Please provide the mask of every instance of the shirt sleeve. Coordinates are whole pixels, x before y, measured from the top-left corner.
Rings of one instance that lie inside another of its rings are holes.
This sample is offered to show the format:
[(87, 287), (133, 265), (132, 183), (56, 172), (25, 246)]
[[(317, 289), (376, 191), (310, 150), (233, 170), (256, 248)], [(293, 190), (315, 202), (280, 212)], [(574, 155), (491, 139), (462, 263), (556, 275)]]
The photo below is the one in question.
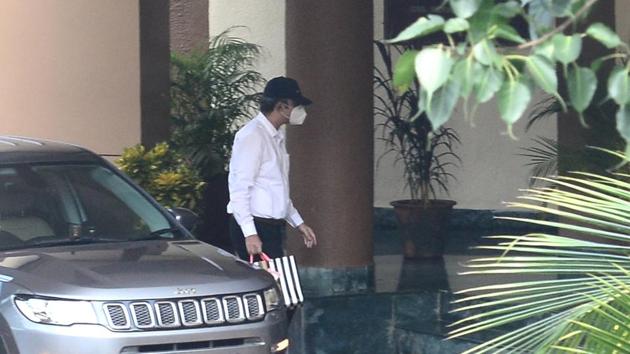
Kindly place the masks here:
[(288, 216), (285, 220), (293, 227), (295, 228), (299, 226), (304, 223), (303, 219), (298, 211), (294, 206), (292, 201), (290, 199), (289, 204), (289, 211)]
[(253, 235), (257, 233), (250, 207), (251, 195), (251, 191), (253, 187), (261, 165), (262, 149), (262, 137), (258, 134), (252, 133), (242, 136), (237, 136), (234, 142), (229, 167), (229, 176), (228, 181), (231, 205), (233, 214), (245, 237)]

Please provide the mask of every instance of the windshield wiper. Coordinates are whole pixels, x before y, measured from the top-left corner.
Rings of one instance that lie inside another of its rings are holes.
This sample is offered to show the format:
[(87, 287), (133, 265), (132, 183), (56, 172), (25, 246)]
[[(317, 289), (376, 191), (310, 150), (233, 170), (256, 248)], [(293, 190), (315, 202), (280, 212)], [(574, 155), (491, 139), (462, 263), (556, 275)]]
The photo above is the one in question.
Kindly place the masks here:
[(24, 246), (37, 247), (51, 247), (55, 246), (76, 245), (96, 243), (104, 243), (123, 242), (128, 240), (110, 238), (98, 237), (80, 237), (76, 238), (50, 239), (42, 239), (38, 240), (36, 239), (26, 242), (25, 242)]
[(162, 235), (169, 233), (176, 233), (180, 234), (181, 232), (178, 228), (174, 227), (169, 227), (171, 228), (167, 228), (159, 229), (148, 234), (142, 237), (132, 239), (131, 241), (157, 240), (166, 239), (173, 239), (171, 238), (162, 237)]

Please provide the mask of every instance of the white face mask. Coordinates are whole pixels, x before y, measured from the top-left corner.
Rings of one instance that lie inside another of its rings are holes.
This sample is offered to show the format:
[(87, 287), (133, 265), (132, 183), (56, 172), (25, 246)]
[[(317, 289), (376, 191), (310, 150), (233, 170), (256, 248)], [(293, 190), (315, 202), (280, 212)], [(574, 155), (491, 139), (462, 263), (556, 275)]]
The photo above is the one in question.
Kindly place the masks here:
[(289, 120), (289, 124), (292, 125), (302, 125), (304, 122), (307, 115), (307, 114), (304, 107), (300, 105), (293, 108), (290, 115)]

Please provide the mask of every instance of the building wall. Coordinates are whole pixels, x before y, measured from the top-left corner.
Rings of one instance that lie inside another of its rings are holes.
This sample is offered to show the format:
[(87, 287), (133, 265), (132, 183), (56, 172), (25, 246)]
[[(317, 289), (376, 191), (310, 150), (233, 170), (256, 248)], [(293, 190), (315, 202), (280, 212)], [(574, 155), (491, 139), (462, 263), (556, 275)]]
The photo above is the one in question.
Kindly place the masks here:
[[(457, 208), (483, 209), (501, 209), (503, 201), (513, 201), (519, 193), (518, 189), (527, 187), (530, 174), (528, 168), (523, 166), (530, 160), (519, 155), (521, 147), (533, 145), (532, 138), (539, 136), (555, 138), (558, 134), (555, 119), (550, 119), (536, 125), (526, 134), (524, 130), (527, 115), (516, 125), (514, 131), (519, 140), (514, 142), (505, 134), (506, 128), (499, 117), (495, 101), (491, 101), (479, 107), (474, 119), (475, 127), (464, 121), (461, 107), (457, 109), (447, 126), (455, 129), (460, 137), (462, 144), (456, 151), (462, 161), (461, 167), (452, 170), (457, 180), (450, 184), (450, 199), (457, 201)], [(374, 200), (375, 206), (387, 207), (392, 200), (409, 199), (409, 192), (405, 188), (405, 181), (403, 177), (403, 166), (401, 162), (396, 163), (396, 154), (382, 155), (386, 150), (384, 143), (378, 139), (380, 131), (375, 131), (375, 191)], [(375, 16), (374, 35), (375, 39), (383, 39), (384, 34), (383, 19), (384, 0), (374, 0), (374, 10)], [(535, 104), (545, 96), (539, 95), (531, 100)], [(380, 63), (379, 59), (375, 57), (375, 63)]]
[(5, 0), (0, 3), (0, 101), (2, 108), (2, 126), (0, 134), (12, 134), (62, 140), (82, 145), (104, 154), (118, 154), (125, 147), (139, 142), (141, 133), (140, 112), (140, 42), (139, 1), (119, 0), (97, 1), (73, 0), (43, 0), (37, 1)]
[(210, 36), (214, 36), (234, 26), (241, 26), (232, 30), (232, 35), (242, 38), (248, 41), (262, 46), (263, 52), (256, 69), (262, 74), (265, 79), (270, 79), (277, 76), (285, 75), (286, 70), (285, 47), (285, 1), (279, 0), (240, 0), (236, 1), (216, 0), (209, 0), (209, 30)]
[(630, 11), (630, 1), (624, 0), (615, 0), (614, 6), (615, 10), (615, 26), (616, 31), (620, 36), (622, 40), (626, 42), (630, 42), (630, 22), (628, 19), (627, 15)]

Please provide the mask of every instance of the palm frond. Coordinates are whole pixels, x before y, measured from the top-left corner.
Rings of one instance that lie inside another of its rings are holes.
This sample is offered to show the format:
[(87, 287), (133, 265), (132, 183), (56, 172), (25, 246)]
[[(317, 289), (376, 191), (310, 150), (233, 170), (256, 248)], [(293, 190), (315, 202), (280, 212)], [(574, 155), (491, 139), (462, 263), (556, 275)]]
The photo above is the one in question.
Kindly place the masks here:
[[(536, 177), (546, 177), (557, 173), (558, 169), (559, 154), (558, 153), (558, 143), (556, 140), (545, 137), (539, 137), (532, 139), (535, 144), (534, 146), (521, 148), (521, 152), (517, 155), (529, 158), (529, 162), (524, 165), (531, 166), (531, 176)], [(538, 179), (534, 178), (530, 178), (529, 183), (530, 187), (536, 185)]]
[(192, 160), (195, 167), (205, 178), (225, 169), (230, 156), (232, 143), (235, 133), (243, 122), (252, 115), (259, 102), (257, 91), (263, 84), (262, 76), (252, 68), (260, 53), (260, 47), (231, 35), (232, 27), (210, 40), (208, 49), (187, 54), (172, 53), (171, 58), (171, 115), (174, 128), (171, 141), (175, 148), (185, 154)]
[(458, 293), (462, 298), (457, 300), (455, 314), (472, 310), (474, 314), (453, 323), (450, 338), (460, 337), (484, 330), (519, 324), (517, 328), (472, 348), (464, 353), (527, 352), (562, 353), (630, 353), (630, 274), (627, 270), (630, 266), (630, 184), (619, 177), (611, 177), (588, 173), (576, 173), (569, 176), (553, 178), (540, 178), (550, 186), (528, 189), (527, 194), (508, 206), (544, 213), (557, 217), (559, 221), (544, 219), (504, 218), (566, 230), (575, 236), (554, 235), (545, 233), (533, 233), (522, 236), (500, 235), (490, 237), (498, 242), (494, 245), (477, 247), (482, 249), (499, 251), (501, 255), (474, 259), (466, 265), (465, 275), (519, 274), (557, 276), (555, 280), (534, 280), (505, 284), (496, 284), (464, 290)]

